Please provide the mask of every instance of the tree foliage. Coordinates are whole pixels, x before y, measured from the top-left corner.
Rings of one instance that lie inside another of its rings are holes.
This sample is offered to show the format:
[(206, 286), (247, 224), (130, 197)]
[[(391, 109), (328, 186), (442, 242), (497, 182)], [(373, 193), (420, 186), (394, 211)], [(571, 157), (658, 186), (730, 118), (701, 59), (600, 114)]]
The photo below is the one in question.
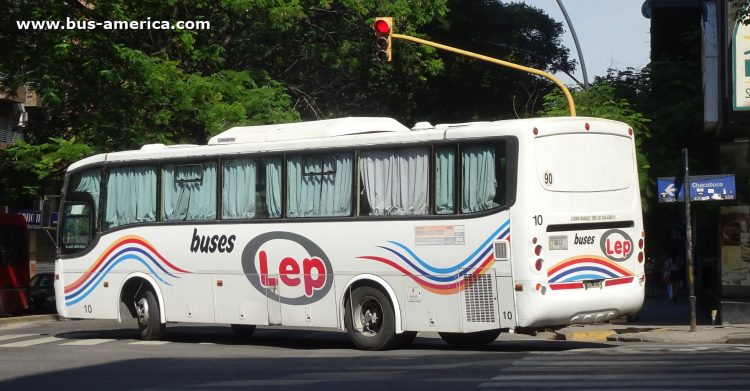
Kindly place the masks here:
[[(371, 23), (376, 15), (394, 16), (396, 32), (413, 35), (542, 69), (551, 66), (535, 58), (485, 43), (496, 42), (528, 50), (550, 59), (557, 67), (571, 70), (575, 65), (559, 42), (563, 27), (541, 11), (523, 4), (486, 0), (165, 0), (4, 0), (0, 14), (0, 48), (0, 87), (9, 92), (24, 84), (36, 92), (46, 110), (43, 116), (34, 117), (26, 133), (26, 142), (0, 158), (13, 161), (2, 165), (50, 179), (73, 160), (88, 154), (138, 148), (145, 143), (205, 143), (208, 138), (232, 126), (287, 122), (347, 116), (390, 116), (407, 123), (425, 119), (440, 122), (458, 122), (532, 115), (539, 108), (538, 99), (552, 87), (547, 81), (508, 69), (405, 42), (394, 42), (394, 62), (378, 63)], [(83, 22), (140, 21), (203, 21), (211, 23), (209, 30), (153, 29), (17, 29), (17, 21)]]

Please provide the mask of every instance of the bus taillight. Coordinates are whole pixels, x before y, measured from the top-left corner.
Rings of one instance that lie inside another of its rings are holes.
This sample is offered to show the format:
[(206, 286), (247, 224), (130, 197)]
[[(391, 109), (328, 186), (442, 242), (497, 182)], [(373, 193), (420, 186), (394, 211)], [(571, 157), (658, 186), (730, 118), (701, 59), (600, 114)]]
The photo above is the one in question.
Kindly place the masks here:
[(540, 256), (542, 251), (542, 247), (541, 245), (537, 245), (534, 251), (536, 256)]
[(535, 267), (537, 271), (542, 271), (543, 261), (540, 257), (540, 259), (537, 259), (536, 263), (535, 261)]
[(643, 252), (639, 252), (638, 257), (638, 262), (641, 263), (643, 262), (644, 258)]
[(639, 249), (643, 249), (644, 243), (643, 239), (639, 239)]

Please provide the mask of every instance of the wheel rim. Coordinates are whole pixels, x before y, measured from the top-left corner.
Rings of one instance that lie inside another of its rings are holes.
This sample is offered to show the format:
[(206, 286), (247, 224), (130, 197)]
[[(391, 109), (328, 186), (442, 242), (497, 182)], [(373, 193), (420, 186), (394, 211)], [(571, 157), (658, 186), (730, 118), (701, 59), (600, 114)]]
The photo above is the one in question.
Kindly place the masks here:
[(138, 321), (141, 325), (147, 326), (149, 321), (149, 311), (148, 300), (145, 298), (143, 298), (136, 302), (136, 306)]
[(375, 298), (371, 296), (365, 296), (359, 300), (354, 310), (353, 319), (354, 320), (356, 329), (364, 336), (369, 337), (374, 337), (378, 335), (383, 325), (383, 309), (381, 303)]

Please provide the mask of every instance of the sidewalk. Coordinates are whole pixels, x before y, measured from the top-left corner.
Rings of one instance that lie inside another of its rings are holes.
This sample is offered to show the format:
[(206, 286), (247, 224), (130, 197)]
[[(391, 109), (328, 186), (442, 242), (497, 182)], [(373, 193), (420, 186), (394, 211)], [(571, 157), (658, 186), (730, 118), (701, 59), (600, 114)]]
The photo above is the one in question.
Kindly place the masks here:
[(555, 339), (581, 341), (599, 341), (693, 343), (750, 343), (750, 324), (725, 326), (719, 325), (711, 325), (711, 317), (699, 308), (697, 312), (697, 332), (690, 332), (689, 301), (686, 292), (681, 292), (676, 303), (669, 301), (666, 296), (666, 292), (657, 290), (654, 298), (646, 298), (643, 307), (639, 312), (637, 321), (619, 324), (612, 324), (606, 323), (569, 326), (555, 332)]

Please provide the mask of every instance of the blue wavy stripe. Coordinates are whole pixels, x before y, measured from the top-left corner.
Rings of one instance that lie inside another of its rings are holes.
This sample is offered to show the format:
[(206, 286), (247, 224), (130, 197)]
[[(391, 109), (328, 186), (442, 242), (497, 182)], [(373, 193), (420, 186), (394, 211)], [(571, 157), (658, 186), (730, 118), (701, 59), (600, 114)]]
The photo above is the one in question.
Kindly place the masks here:
[(476, 255), (481, 251), (493, 240), (497, 238), (498, 239), (504, 236), (510, 230), (507, 230), (498, 236), (509, 224), (509, 220), (505, 220), (507, 221), (491, 235), (489, 237), (484, 243), (477, 248), (478, 249), (463, 261), (455, 266), (447, 268), (439, 268), (433, 267), (423, 261), (413, 252), (406, 246), (394, 241), (389, 241), (389, 243), (395, 244), (403, 249), (423, 267), (434, 273), (443, 274), (449, 274), (457, 270), (475, 258)]
[(455, 275), (443, 277), (439, 277), (431, 275), (421, 269), (415, 265), (400, 253), (392, 249), (382, 246), (378, 246), (378, 247), (389, 251), (393, 253), (399, 257), (411, 267), (418, 272), (418, 275), (437, 282), (456, 282), (456, 277)]
[[(110, 257), (108, 261), (101, 267), (101, 270), (106, 269), (112, 262), (115, 259), (126, 252), (131, 251), (138, 252), (143, 254), (165, 273), (171, 277), (178, 278), (170, 273), (157, 261), (148, 253), (144, 250), (136, 247), (129, 247), (120, 251), (114, 255)], [(90, 278), (85, 284), (78, 288), (77, 288), (75, 293), (69, 295), (70, 298), (74, 297), (86, 290), (87, 287), (92, 284), (94, 278)], [(92, 272), (92, 275), (99, 273), (97, 272)]]
[[(615, 274), (608, 270), (599, 267), (589, 266), (582, 266), (580, 267), (572, 268), (561, 273), (549, 280), (550, 283), (557, 282), (564, 277), (573, 273), (585, 271), (592, 271), (601, 273), (611, 277), (620, 277), (619, 275)], [(596, 277), (601, 279), (601, 276)]]
[(476, 265), (485, 260), (487, 254), (492, 251), (492, 246), (488, 247), (487, 247), (485, 251), (470, 265), (466, 268), (462, 269), (459, 273), (459, 277), (471, 271)]
[(583, 275), (579, 275), (572, 277), (569, 278), (558, 282), (574, 282), (589, 279), (599, 280), (603, 278), (604, 277), (600, 275), (590, 274), (587, 274)]
[[(137, 255), (128, 254), (130, 255), (125, 255), (119, 258), (115, 261), (112, 264), (107, 270), (102, 273), (96, 273), (101, 275), (96, 279), (96, 283), (92, 286), (80, 297), (70, 302), (66, 302), (66, 306), (70, 306), (75, 304), (79, 302), (89, 295), (99, 284), (99, 283), (116, 265), (125, 260), (134, 259), (140, 262), (149, 269), (153, 276), (163, 283), (170, 286), (172, 285), (160, 278), (152, 268), (148, 265), (149, 264)], [(66, 295), (65, 300), (69, 300), (73, 297), (78, 294), (77, 292), (75, 295), (67, 296)]]

